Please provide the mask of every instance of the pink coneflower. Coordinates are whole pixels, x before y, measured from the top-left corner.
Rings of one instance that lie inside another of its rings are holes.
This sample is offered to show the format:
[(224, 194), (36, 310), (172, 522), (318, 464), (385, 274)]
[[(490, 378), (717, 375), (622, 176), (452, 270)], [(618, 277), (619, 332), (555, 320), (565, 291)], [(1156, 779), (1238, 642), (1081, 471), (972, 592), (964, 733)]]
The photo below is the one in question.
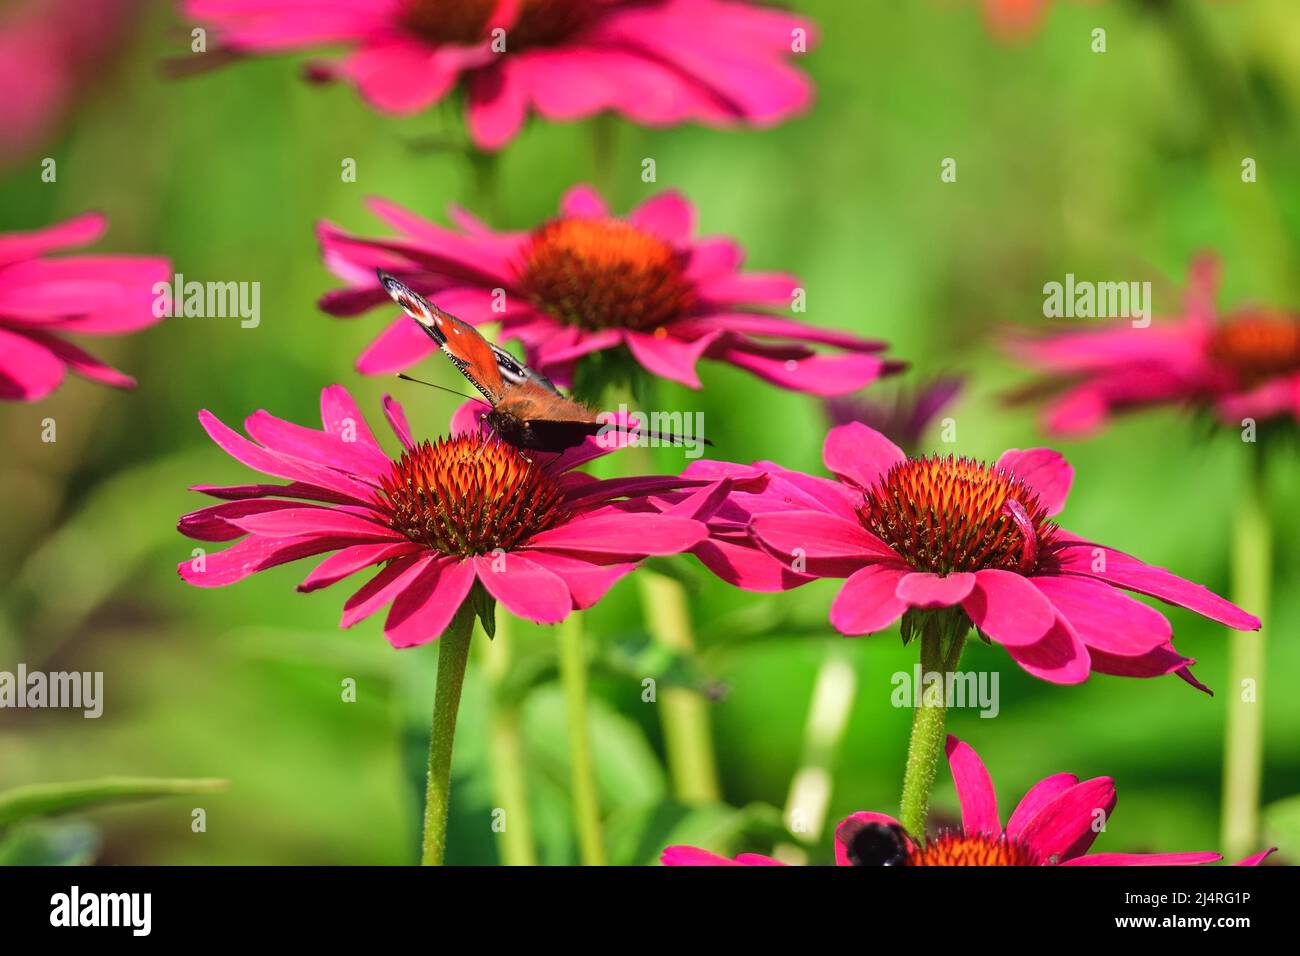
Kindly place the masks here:
[(479, 149), (498, 150), (517, 134), (530, 109), (551, 120), (573, 120), (611, 109), (645, 125), (662, 126), (692, 121), (718, 126), (776, 124), (805, 109), (811, 100), (810, 83), (788, 61), (812, 43), (811, 23), (788, 13), (746, 2), (714, 0), (320, 0), (311, 4), (276, 0), (186, 0), (185, 13), (216, 28), (225, 46), (247, 53), (273, 53), (342, 44), (350, 50), (339, 62), (315, 66), (313, 76), (351, 81), (371, 104), (386, 112), (405, 114), (424, 110), (459, 87), (465, 90), (469, 133)]
[(706, 528), (691, 517), (648, 514), (632, 509), (637, 495), (684, 484), (681, 478), (640, 477), (599, 481), (571, 469), (606, 452), (595, 439), (560, 455), (538, 455), (532, 458), (474, 428), (419, 444), (412, 438), (401, 405), (386, 397), (383, 412), (404, 449), (396, 460), (381, 448), (349, 394), (339, 385), (322, 391), (322, 431), (296, 425), (259, 410), (244, 422), (250, 442), (203, 410), (198, 418), (220, 448), (247, 466), (288, 483), (194, 488), (225, 502), (183, 516), (178, 527), (188, 537), (207, 542), (238, 541), (229, 548), (180, 563), (179, 575), (190, 584), (207, 587), (229, 585), (259, 571), (302, 558), (329, 553), (298, 588), (310, 592), (371, 568), (379, 571), (345, 602), (341, 625), (347, 628), (391, 603), (384, 632), (394, 647), (419, 645), (438, 638), (478, 581), (490, 596), (519, 617), (551, 624), (595, 603), (642, 558), (685, 551), (705, 536)]
[(97, 241), (106, 229), (106, 217), (91, 213), (33, 232), (0, 234), (0, 398), (30, 401), (44, 397), (58, 386), (68, 370), (99, 383), (125, 388), (135, 387), (135, 380), (100, 361), (64, 338), (64, 334), (111, 335), (136, 331), (161, 320), (153, 311), (153, 285), (168, 278), (171, 264), (164, 258), (96, 255), (49, 258), (48, 253)]
[[(1058, 773), (1039, 781), (1026, 793), (1003, 826), (990, 774), (972, 747), (948, 735), (946, 751), (962, 812), (962, 827), (919, 839), (906, 833), (891, 815), (860, 811), (842, 820), (836, 829), (835, 849), (837, 865), (963, 866), (1126, 866), (1193, 865), (1221, 861), (1222, 855), (1212, 852), (1151, 853), (1087, 853), (1098, 835), (1097, 820), (1109, 819), (1116, 803), (1114, 781), (1106, 776), (1080, 782), (1074, 774)], [(731, 860), (696, 847), (669, 846), (660, 857), (665, 865), (782, 865), (778, 860), (757, 854), (743, 854)], [(1272, 848), (1242, 860), (1236, 866), (1257, 866), (1272, 852)]]
[[(459, 230), (442, 228), (384, 200), (371, 200), (370, 209), (401, 234), (391, 239), (361, 239), (325, 222), (318, 230), (326, 265), (351, 287), (324, 295), (320, 307), (336, 316), (353, 316), (391, 300), (374, 277), (377, 267), (393, 274), (444, 309), (473, 324), (501, 322), (501, 337), (519, 339), (527, 349), (529, 365), (559, 382), (570, 382), (575, 361), (598, 352), (622, 349), (651, 373), (698, 389), (696, 362), (702, 357), (733, 364), (781, 387), (821, 395), (837, 395), (857, 390), (899, 366), (877, 357), (884, 344), (794, 321), (764, 310), (790, 308), (800, 284), (792, 275), (740, 271), (744, 252), (730, 238), (693, 238), (695, 209), (682, 195), (670, 190), (648, 199), (625, 218), (613, 217), (597, 192), (582, 185), (566, 194), (559, 216), (526, 233), (496, 233), (457, 208), (450, 212)], [(406, 369), (434, 351), (437, 345), (406, 317), (400, 315), (358, 359), (359, 370), (372, 375)], [(816, 351), (810, 345), (827, 346), (829, 354)]]
[[(1187, 668), (1193, 661), (1174, 650), (1170, 623), (1158, 611), (1123, 594), (1121, 589), (1158, 598), (1239, 630), (1258, 630), (1260, 621), (1210, 591), (1124, 553), (1073, 535), (1051, 520), (1063, 509), (1074, 471), (1059, 453), (1045, 448), (1006, 451), (994, 464), (950, 456), (909, 458), (883, 435), (855, 422), (829, 430), (822, 455), (835, 480), (805, 475), (763, 461), (750, 467), (710, 461), (695, 462), (683, 475), (697, 478), (751, 478), (766, 471), (770, 484), (760, 492), (735, 491), (710, 520), (711, 538), (693, 549), (708, 566), (729, 582), (753, 590), (789, 589), (819, 577), (847, 578), (831, 608), (830, 621), (842, 634), (857, 635), (884, 630), (902, 617), (905, 638), (940, 623), (951, 639), (963, 638), (972, 624), (986, 640), (1000, 642), (1026, 672), (1055, 683), (1079, 683), (1093, 672), (1149, 678), (1174, 672), (1202, 690)], [(661, 508), (676, 495), (656, 498)], [(760, 548), (778, 561), (764, 560)]]
[(1129, 323), (1092, 330), (1070, 331), (1038, 337), (1017, 336), (1010, 345), (1015, 354), (1051, 376), (1030, 393), (1047, 392), (1053, 395), (1044, 411), (1046, 427), (1058, 435), (1075, 435), (1095, 431), (1109, 422), (1111, 415), (1159, 405), (1177, 405), (1207, 409), (1221, 422), (1237, 426), (1245, 418), (1263, 420), (1282, 415), (1300, 421), (1300, 314), (1267, 307), (1245, 306), (1216, 318), (1215, 302), (1219, 269), (1215, 259), (1203, 256), (1193, 263), (1182, 317), (1137, 329)]
[(6, 92), (0, 99), (0, 166), (17, 161), (52, 135), (78, 95), (93, 82), (103, 86), (105, 61), (122, 51), (121, 36), (143, 4), (136, 0), (20, 0), (0, 13), (0, 88)]

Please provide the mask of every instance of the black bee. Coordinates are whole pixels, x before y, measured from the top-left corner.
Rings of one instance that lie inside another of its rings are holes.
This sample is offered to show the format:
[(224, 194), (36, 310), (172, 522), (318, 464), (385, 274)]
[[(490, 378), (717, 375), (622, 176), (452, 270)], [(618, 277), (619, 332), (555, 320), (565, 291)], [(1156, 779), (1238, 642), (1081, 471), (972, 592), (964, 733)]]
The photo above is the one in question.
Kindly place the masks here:
[(841, 827), (838, 836), (846, 844), (848, 859), (853, 866), (902, 866), (906, 864), (909, 853), (907, 833), (898, 824), (865, 823), (851, 820)]

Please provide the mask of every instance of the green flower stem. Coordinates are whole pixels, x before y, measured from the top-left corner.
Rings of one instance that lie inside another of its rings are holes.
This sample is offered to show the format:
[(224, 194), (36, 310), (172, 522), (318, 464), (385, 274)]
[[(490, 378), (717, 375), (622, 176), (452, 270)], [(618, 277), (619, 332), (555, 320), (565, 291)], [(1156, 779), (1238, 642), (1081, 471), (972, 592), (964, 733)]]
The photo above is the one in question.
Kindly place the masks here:
[(440, 639), (430, 749), (424, 827), (422, 865), (442, 865), (445, 855), (452, 752), (458, 712), (475, 617), (470, 603), (465, 601)]
[[(715, 803), (721, 799), (707, 703), (699, 693), (686, 687), (666, 687), (659, 695), (660, 712), (670, 773), (676, 796), (685, 803)], [(685, 592), (679, 581), (642, 569), (637, 574), (647, 627), (655, 641), (677, 655), (690, 655), (694, 649), (693, 633)]]
[(571, 776), (572, 800), (581, 864), (591, 866), (601, 866), (607, 863), (600, 818), (598, 796), (587, 711), (588, 664), (581, 617), (573, 612), (565, 621), (558, 625), (560, 670), (567, 706)]
[(1257, 850), (1259, 823), (1259, 800), (1262, 771), (1265, 643), (1272, 567), (1271, 529), (1267, 515), (1264, 470), (1257, 451), (1250, 481), (1236, 510), (1232, 544), (1232, 601), (1265, 620), (1265, 628), (1258, 632), (1229, 632), (1230, 674), (1227, 701), (1222, 809), (1222, 840), (1225, 854), (1230, 859), (1239, 858)]
[[(954, 670), (960, 658), (968, 625), (963, 615), (947, 615), (940, 612), (927, 612), (921, 622), (921, 649), (922, 685), (918, 690), (904, 778), (900, 817), (901, 824), (916, 841), (924, 839), (930, 796), (940, 757), (944, 751), (946, 710), (946, 675)], [(928, 676), (933, 672), (944, 676), (944, 686), (940, 687), (937, 701), (928, 700)]]
[(488, 731), (489, 755), (494, 805), (505, 811), (504, 828), (501, 832), (499, 845), (502, 863), (508, 866), (532, 866), (538, 863), (532, 831), (517, 703), (507, 698), (505, 686), (510, 670), (510, 621), (507, 615), (498, 612), (495, 625), (495, 636), (490, 640), (480, 642), (485, 672), (491, 692), (491, 706)]
[(473, 175), (473, 198), (476, 206), (475, 213), (489, 224), (499, 225), (500, 213), (500, 180), (499, 171), (500, 163), (499, 154), (486, 152), (471, 148), (468, 155)]

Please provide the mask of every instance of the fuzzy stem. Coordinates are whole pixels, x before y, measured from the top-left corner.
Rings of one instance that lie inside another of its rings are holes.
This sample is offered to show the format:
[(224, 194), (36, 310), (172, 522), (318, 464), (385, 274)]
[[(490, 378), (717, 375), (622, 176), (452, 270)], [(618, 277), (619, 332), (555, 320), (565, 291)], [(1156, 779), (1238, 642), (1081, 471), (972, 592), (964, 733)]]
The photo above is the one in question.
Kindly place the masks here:
[(602, 866), (607, 864), (600, 819), (598, 796), (587, 711), (588, 665), (581, 617), (574, 613), (558, 626), (559, 652), (561, 677), (566, 699), (571, 770), (572, 800), (581, 864), (591, 866)]
[[(915, 841), (924, 840), (930, 795), (940, 756), (944, 752), (946, 709), (946, 676), (957, 666), (965, 641), (966, 621), (951, 621), (947, 615), (931, 612), (922, 618), (921, 653), (922, 682), (918, 691), (905, 771), (901, 804), (900, 822)], [(937, 701), (928, 700), (929, 675), (937, 673), (942, 678)]]
[[(686, 687), (666, 687), (660, 696), (661, 718), (670, 773), (676, 796), (684, 803), (715, 803), (721, 799), (707, 704), (699, 693)], [(686, 595), (681, 584), (671, 578), (642, 569), (637, 574), (647, 627), (656, 642), (679, 656), (693, 653), (694, 641)]]
[[(1227, 700), (1222, 810), (1222, 839), (1225, 855), (1232, 860), (1247, 855), (1257, 849), (1263, 742), (1263, 681), (1265, 670), (1265, 628), (1258, 632), (1229, 631), (1230, 677)], [(1232, 544), (1232, 586), (1233, 602), (1267, 620), (1271, 577), (1271, 530), (1267, 514), (1264, 469), (1257, 455), (1246, 490), (1236, 510)]]
[(422, 860), (422, 865), (442, 865), (445, 854), (450, 788), (451, 762), (456, 723), (475, 617), (471, 605), (465, 601), (440, 639), (428, 769)]
[(528, 800), (523, 752), (519, 728), (519, 710), (517, 704), (505, 698), (504, 686), (510, 669), (510, 650), (509, 617), (498, 612), (495, 624), (495, 635), (491, 640), (480, 642), (483, 653), (484, 670), (491, 690), (491, 708), (488, 731), (489, 753), (494, 805), (505, 811), (505, 824), (499, 844), (502, 862), (506, 866), (534, 866), (538, 862), (533, 838)]

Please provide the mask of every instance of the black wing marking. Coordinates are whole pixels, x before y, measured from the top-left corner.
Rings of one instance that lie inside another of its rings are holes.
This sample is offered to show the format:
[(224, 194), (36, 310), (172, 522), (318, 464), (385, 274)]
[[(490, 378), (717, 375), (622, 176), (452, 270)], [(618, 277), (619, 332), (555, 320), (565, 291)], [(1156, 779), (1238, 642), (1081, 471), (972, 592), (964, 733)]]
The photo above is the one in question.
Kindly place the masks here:
[(516, 386), (531, 382), (537, 384), (553, 394), (563, 397), (561, 392), (547, 377), (543, 376), (522, 363), (506, 350), (493, 343), (489, 343), (496, 357), (497, 365), (503, 380)]

